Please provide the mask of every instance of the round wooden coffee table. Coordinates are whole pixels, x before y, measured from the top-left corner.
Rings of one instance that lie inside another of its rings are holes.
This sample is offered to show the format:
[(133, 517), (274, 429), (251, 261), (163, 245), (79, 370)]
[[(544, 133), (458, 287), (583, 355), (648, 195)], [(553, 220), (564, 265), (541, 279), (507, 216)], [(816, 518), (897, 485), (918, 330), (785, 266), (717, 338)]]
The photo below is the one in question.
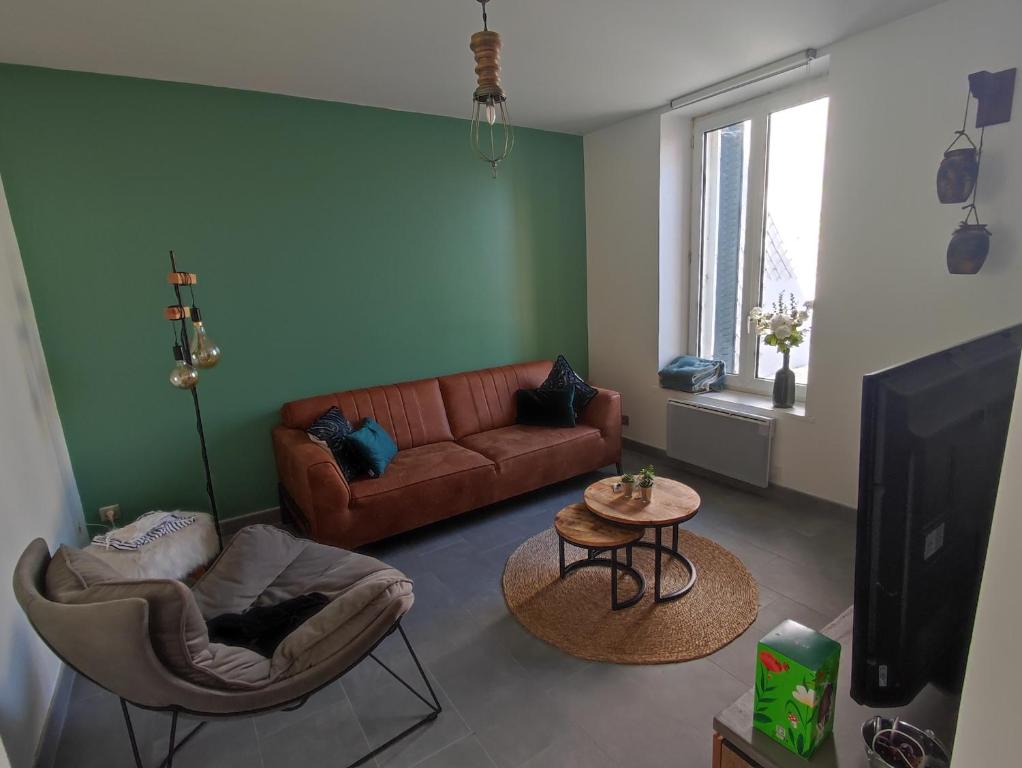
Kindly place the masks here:
[[(632, 606), (640, 600), (645, 590), (645, 579), (632, 565), (632, 548), (644, 533), (634, 528), (610, 523), (594, 515), (584, 504), (576, 503), (561, 509), (555, 517), (554, 526), (558, 536), (560, 578), (564, 579), (570, 572), (583, 567), (598, 566), (611, 567), (611, 606), (614, 611)], [(637, 588), (634, 596), (623, 601), (618, 600), (618, 573), (632, 576)], [(566, 565), (565, 552), (565, 541), (586, 550), (587, 557)], [(618, 562), (618, 549), (625, 549), (625, 563)], [(610, 557), (598, 557), (601, 552), (608, 552)]]
[[(637, 541), (631, 546), (648, 548), (654, 550), (654, 597), (657, 603), (679, 598), (690, 592), (696, 581), (696, 568), (678, 549), (679, 526), (696, 515), (702, 500), (697, 492), (685, 484), (665, 478), (656, 478), (651, 500), (647, 501), (625, 497), (623, 491), (614, 491), (614, 485), (620, 482), (620, 477), (611, 477), (589, 485), (584, 494), (584, 500), (588, 509), (600, 518), (616, 524), (654, 530), (654, 542)], [(667, 593), (662, 593), (662, 560), (664, 556), (671, 557), (683, 564), (690, 574), (688, 582), (680, 588)], [(673, 533), (671, 546), (663, 544), (663, 530), (670, 527)]]

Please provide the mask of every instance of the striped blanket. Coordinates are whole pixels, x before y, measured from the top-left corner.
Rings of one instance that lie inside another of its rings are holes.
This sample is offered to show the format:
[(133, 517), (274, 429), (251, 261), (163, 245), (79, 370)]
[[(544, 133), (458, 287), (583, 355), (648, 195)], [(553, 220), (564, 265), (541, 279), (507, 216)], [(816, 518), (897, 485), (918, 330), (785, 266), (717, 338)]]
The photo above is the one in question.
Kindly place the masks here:
[(168, 534), (181, 530), (194, 523), (197, 518), (193, 515), (187, 516), (169, 512), (156, 511), (145, 514), (129, 525), (94, 537), (92, 541), (98, 546), (119, 550), (134, 551)]

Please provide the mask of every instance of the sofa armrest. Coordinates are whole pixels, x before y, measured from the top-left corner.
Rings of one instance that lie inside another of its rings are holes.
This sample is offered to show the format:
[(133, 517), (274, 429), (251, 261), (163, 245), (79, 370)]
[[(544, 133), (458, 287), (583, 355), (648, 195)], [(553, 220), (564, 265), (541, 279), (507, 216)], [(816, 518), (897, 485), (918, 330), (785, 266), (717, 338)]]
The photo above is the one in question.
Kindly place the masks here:
[(620, 393), (608, 389), (598, 388), (598, 393), (590, 402), (582, 413), (580, 423), (588, 425), (599, 429), (605, 440), (615, 443), (620, 446), (622, 433)]
[(346, 516), (351, 498), (350, 487), (329, 450), (311, 441), (303, 430), (293, 429), (278, 425), (272, 431), (274, 451), (278, 475), (281, 482), (308, 521), (313, 537), (318, 537), (323, 527), (324, 517), (335, 515)]

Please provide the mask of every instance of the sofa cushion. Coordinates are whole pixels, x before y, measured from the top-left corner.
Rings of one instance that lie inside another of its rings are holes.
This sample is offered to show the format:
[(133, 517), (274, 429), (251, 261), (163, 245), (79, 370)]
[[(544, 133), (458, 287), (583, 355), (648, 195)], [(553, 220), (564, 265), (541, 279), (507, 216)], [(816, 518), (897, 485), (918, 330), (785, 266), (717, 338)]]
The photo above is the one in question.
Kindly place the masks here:
[(540, 390), (560, 390), (571, 387), (574, 391), (573, 407), (576, 416), (580, 416), (588, 404), (597, 394), (598, 390), (588, 384), (577, 374), (563, 355), (558, 355), (547, 378), (540, 386)]
[(452, 442), (445, 442), (399, 451), (383, 475), (377, 478), (360, 480), (351, 484), (352, 496), (355, 503), (368, 497), (388, 493), (452, 475), (481, 469), (492, 471), (493, 461), (473, 451)]
[(374, 478), (382, 476), (398, 450), (390, 435), (371, 417), (367, 417), (360, 428), (349, 435), (347, 439), (364, 464), (370, 477)]
[(397, 617), (409, 609), (413, 601), (411, 580), (399, 571), (374, 558), (296, 538), (271, 526), (256, 525), (242, 529), (231, 541), (211, 568), (194, 586), (195, 601), (207, 619), (223, 613), (243, 611), (251, 606), (273, 605), (308, 592), (322, 593), (330, 599), (328, 605), (290, 634), (277, 647), (266, 671), (270, 680), (293, 676), (329, 659), (348, 658), (353, 664), (365, 650), (366, 632), (379, 618), (396, 610)]
[(57, 602), (80, 605), (131, 599), (144, 599), (148, 605), (149, 637), (154, 653), (167, 668), (188, 681), (208, 687), (238, 689), (258, 688), (265, 685), (270, 669), (269, 660), (247, 649), (209, 642), (206, 626), (190, 590), (179, 581), (167, 579), (101, 581), (77, 593), (65, 596)]
[(551, 363), (547, 361), (537, 361), (445, 376), (438, 379), (454, 438), (459, 440), (465, 436), (514, 424), (516, 417), (515, 392), (520, 389), (530, 389), (538, 387), (551, 371)]
[(488, 431), (466, 437), (459, 441), (459, 444), (492, 460), (497, 464), (499, 470), (501, 466), (511, 460), (559, 446), (581, 441), (600, 440), (600, 431), (593, 427), (582, 425), (558, 428), (527, 425), (511, 425), (513, 426)]
[(313, 422), (306, 431), (311, 440), (330, 451), (346, 479), (350, 481), (365, 471), (363, 460), (348, 442), (347, 438), (356, 430), (337, 406), (331, 406)]
[(440, 443), (399, 452), (385, 474), (381, 478), (358, 481), (351, 485), (352, 497), (349, 513), (360, 537), (354, 541), (374, 541), (485, 506), (496, 500), (497, 471), (491, 460), (454, 443)]
[(108, 564), (85, 551), (62, 544), (51, 559), (45, 574), (45, 585), (47, 596), (54, 601), (63, 602), (93, 585), (108, 581), (120, 580), (122, 576)]
[(607, 459), (608, 447), (599, 430), (587, 425), (566, 428), (515, 425), (464, 437), (459, 443), (496, 461), (496, 486), (497, 498), (505, 498), (539, 488), (592, 470), (614, 459)]
[(574, 407), (574, 389), (569, 387), (564, 389), (523, 389), (516, 392), (517, 413), (516, 422), (520, 424), (553, 427), (573, 427), (576, 423)]
[(284, 405), (281, 410), (282, 422), (285, 427), (306, 430), (322, 412), (335, 405), (354, 424), (368, 417), (377, 421), (394, 439), (400, 450), (453, 439), (437, 378), (410, 382), (341, 392), (293, 401)]

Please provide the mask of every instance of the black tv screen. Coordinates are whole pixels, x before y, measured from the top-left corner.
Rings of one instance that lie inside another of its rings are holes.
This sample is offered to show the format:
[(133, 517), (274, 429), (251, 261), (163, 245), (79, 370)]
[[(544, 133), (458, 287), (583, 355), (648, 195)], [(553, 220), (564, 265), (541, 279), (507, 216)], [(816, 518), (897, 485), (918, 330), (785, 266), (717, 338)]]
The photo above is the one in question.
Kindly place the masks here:
[(1019, 325), (863, 378), (851, 695), (860, 704), (882, 707), (906, 705), (929, 682), (951, 692), (961, 691), (1019, 368), (1022, 329)]

